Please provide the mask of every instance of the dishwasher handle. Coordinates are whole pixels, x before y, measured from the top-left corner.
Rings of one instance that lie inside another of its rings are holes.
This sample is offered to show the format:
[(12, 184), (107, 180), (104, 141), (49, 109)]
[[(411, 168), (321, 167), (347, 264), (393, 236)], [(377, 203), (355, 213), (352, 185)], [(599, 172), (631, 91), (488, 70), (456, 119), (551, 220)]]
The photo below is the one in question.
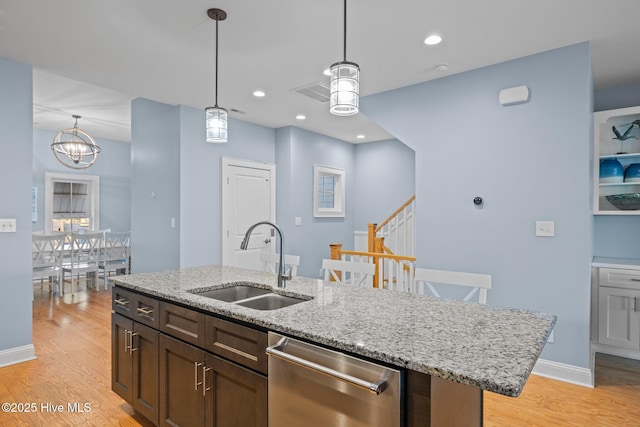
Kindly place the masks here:
[(374, 382), (370, 382), (321, 365), (285, 352), (283, 350), (289, 340), (284, 336), (276, 345), (265, 348), (267, 356), (274, 356), (286, 361), (316, 372), (326, 375), (366, 390), (373, 394), (378, 395), (382, 393), (387, 387), (387, 382), (384, 376)]

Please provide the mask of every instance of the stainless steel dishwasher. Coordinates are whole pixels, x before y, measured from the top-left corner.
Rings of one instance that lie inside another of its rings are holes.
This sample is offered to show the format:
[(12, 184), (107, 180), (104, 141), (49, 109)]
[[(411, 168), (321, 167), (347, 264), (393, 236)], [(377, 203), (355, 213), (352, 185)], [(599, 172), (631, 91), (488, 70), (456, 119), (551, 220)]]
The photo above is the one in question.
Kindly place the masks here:
[(347, 355), (270, 332), (267, 353), (269, 357), (268, 402), (269, 427), (399, 427), (401, 423), (401, 378), (400, 371), (392, 369)]

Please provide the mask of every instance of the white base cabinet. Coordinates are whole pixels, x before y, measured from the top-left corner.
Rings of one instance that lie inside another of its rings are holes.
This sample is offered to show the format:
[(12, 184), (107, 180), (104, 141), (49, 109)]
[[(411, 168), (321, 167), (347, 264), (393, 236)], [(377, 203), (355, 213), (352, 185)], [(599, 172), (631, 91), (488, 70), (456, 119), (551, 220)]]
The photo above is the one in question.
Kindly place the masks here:
[(593, 331), (597, 335), (593, 337), (595, 351), (640, 359), (640, 269), (605, 268), (601, 267), (597, 271), (597, 306), (594, 314), (597, 321)]

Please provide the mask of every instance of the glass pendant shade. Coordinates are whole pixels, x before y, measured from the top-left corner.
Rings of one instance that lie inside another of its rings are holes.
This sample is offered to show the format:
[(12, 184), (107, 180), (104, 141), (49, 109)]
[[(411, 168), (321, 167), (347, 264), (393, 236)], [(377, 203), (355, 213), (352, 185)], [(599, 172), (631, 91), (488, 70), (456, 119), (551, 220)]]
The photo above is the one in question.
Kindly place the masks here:
[(92, 137), (87, 133), (77, 127), (77, 120), (79, 117), (74, 116), (76, 123), (74, 127), (61, 130), (54, 138), (51, 148), (59, 161), (67, 167), (74, 169), (85, 169), (94, 164), (101, 150)]
[(223, 108), (215, 106), (206, 108), (205, 112), (206, 118), (206, 141), (210, 143), (226, 143), (228, 138), (227, 133), (228, 111)]
[(330, 112), (335, 115), (342, 116), (350, 116), (358, 113), (359, 109), (359, 66), (351, 62), (344, 61), (333, 64), (330, 68)]

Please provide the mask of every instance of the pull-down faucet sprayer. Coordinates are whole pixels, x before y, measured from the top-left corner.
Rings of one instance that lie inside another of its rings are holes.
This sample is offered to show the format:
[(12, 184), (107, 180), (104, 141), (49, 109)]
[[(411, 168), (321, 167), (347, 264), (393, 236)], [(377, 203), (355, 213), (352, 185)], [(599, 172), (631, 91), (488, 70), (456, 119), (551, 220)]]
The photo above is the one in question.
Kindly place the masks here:
[(283, 234), (277, 225), (273, 223), (266, 221), (261, 221), (251, 226), (246, 232), (243, 240), (240, 246), (240, 249), (245, 250), (247, 249), (251, 233), (257, 226), (262, 225), (266, 225), (270, 226), (276, 230), (279, 236), (280, 242), (280, 248), (279, 261), (277, 283), (277, 287), (284, 289), (286, 284), (286, 280), (290, 280), (292, 275), (288, 274), (288, 275), (283, 274), (284, 264), (284, 241)]

